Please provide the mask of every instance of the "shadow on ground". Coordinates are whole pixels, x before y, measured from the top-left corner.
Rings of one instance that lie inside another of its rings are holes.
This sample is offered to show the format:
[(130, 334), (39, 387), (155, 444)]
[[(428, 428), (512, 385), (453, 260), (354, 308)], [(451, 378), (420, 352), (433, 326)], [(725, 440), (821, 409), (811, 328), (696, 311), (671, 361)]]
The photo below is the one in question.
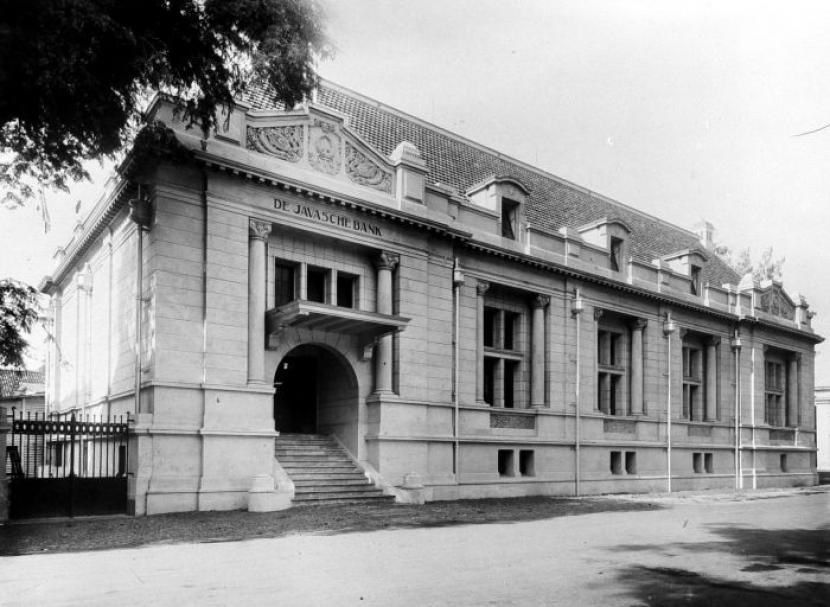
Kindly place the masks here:
[(652, 551), (669, 556), (685, 551), (707, 553), (721, 551), (744, 557), (747, 563), (740, 572), (764, 572), (781, 571), (792, 575), (793, 582), (785, 585), (758, 584), (669, 567), (632, 566), (622, 572), (619, 579), (628, 589), (628, 594), (639, 601), (635, 604), (661, 607), (686, 606), (745, 606), (758, 607), (816, 605), (830, 605), (830, 583), (799, 579), (814, 574), (826, 581), (830, 575), (830, 526), (825, 525), (817, 529), (762, 529), (745, 526), (713, 525), (707, 528), (724, 539), (719, 541), (657, 545), (632, 545), (616, 547), (621, 551)]
[(493, 523), (514, 523), (601, 512), (652, 510), (662, 508), (654, 503), (610, 499), (530, 497), (526, 498), (467, 500), (428, 503), (422, 506), (402, 505), (341, 505), (297, 507), (286, 511), (269, 513), (227, 512), (201, 512), (140, 517), (123, 517), (87, 520), (78, 519), (55, 522), (18, 524), (0, 526), (0, 557), (37, 553), (82, 551), (130, 547), (151, 544), (198, 542), (235, 541), (247, 539), (280, 537), (293, 534), (321, 533), (332, 534), (402, 528), (420, 528)]

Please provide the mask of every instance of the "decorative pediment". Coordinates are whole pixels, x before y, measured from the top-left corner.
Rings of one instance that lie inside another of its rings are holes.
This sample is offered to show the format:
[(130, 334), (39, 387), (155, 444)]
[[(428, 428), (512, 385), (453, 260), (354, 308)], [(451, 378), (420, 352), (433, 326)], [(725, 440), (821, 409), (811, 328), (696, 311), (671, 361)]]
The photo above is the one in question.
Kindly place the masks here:
[(794, 320), (795, 316), (795, 304), (780, 285), (773, 283), (765, 287), (762, 287), (758, 292), (757, 305), (758, 309), (766, 313), (789, 320)]
[(247, 149), (327, 175), (388, 194), (393, 194), (394, 170), (390, 161), (377, 152), (347, 128), (342, 117), (312, 108), (307, 113), (275, 114), (267, 115), (255, 114), (247, 116), (245, 145)]

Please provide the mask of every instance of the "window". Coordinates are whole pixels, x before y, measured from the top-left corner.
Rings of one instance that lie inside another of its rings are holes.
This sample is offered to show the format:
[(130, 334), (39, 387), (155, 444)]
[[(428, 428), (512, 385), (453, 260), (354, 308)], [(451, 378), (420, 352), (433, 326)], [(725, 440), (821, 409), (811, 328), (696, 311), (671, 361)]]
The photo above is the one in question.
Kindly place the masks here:
[(521, 476), (535, 476), (534, 450), (519, 450), (519, 472)]
[(306, 274), (307, 279), (306, 286), (306, 300), (314, 302), (325, 303), (326, 299), (326, 284), (328, 271), (321, 268), (308, 267)]
[(623, 239), (611, 236), (610, 241), (610, 266), (613, 271), (617, 272), (621, 270), (623, 259), (622, 261)]
[(701, 267), (694, 265), (690, 265), (690, 274), (691, 280), (690, 285), (691, 293), (694, 295), (701, 295)]
[(601, 328), (598, 332), (597, 354), (598, 366), (598, 409), (604, 413), (611, 415), (625, 415), (627, 411), (627, 395), (626, 342), (625, 335), (621, 332)]
[(275, 306), (278, 307), (288, 303), (296, 299), (295, 292), (295, 265), (277, 261), (275, 265)]
[(516, 389), (517, 377), (519, 369), (519, 365), (518, 361), (512, 360), (503, 360), (503, 406), (506, 408), (514, 408), (516, 404)]
[(515, 240), (518, 232), (518, 215), (519, 203), (515, 201), (506, 198), (502, 198), (501, 211), (501, 233), (502, 237)]
[(785, 388), (786, 388), (783, 363), (775, 360), (765, 360), (765, 423), (770, 425), (781, 426), (785, 425)]
[(694, 473), (698, 474), (707, 473), (709, 474), (714, 473), (714, 460), (713, 453), (708, 453), (696, 452), (692, 454), (692, 465)]
[(621, 451), (610, 451), (610, 470), (613, 475), (632, 474), (636, 474), (637, 470), (636, 452), (630, 451), (623, 452)]
[(782, 472), (787, 472), (789, 471), (787, 458), (787, 454), (780, 454), (779, 464), (781, 473)]
[(337, 272), (337, 300), (336, 305), (341, 307), (350, 308), (355, 308), (356, 296), (358, 281), (357, 276), (341, 272)]
[(492, 406), (510, 408), (524, 407), (524, 391), (525, 387), (524, 366), (525, 351), (527, 340), (524, 324), (524, 314), (515, 309), (507, 309), (513, 302), (498, 302), (505, 307), (485, 306), (483, 320), (483, 344), (485, 348), (483, 366), (484, 377), (483, 394), (484, 401)]
[(683, 390), (682, 413), (683, 418), (695, 421), (703, 421), (703, 351), (696, 347), (683, 345), (682, 353), (683, 375)]
[(627, 474), (636, 474), (637, 470), (636, 452), (630, 451), (626, 451), (625, 454), (625, 469)]
[(484, 384), (483, 397), (486, 404), (495, 405), (495, 383), (498, 359), (495, 358), (485, 357), (484, 362)]
[(619, 475), (623, 473), (622, 458), (622, 452), (618, 451), (611, 451), (610, 456), (610, 469), (612, 474)]
[(707, 473), (714, 473), (714, 461), (712, 453), (704, 453), (704, 468)]
[(515, 476), (514, 463), (514, 454), (513, 450), (498, 450), (498, 471), (500, 476), (509, 477)]

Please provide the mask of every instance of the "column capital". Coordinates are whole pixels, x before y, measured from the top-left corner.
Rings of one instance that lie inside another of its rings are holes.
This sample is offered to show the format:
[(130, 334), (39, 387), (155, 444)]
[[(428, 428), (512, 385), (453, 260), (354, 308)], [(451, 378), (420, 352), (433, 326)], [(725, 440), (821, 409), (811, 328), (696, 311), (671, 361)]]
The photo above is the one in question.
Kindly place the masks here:
[(398, 254), (387, 251), (381, 251), (374, 261), (375, 266), (377, 270), (386, 270), (393, 271), (398, 264), (401, 257)]
[(631, 322), (631, 328), (637, 331), (643, 331), (647, 327), (648, 323), (648, 319), (637, 318)]
[(532, 301), (532, 305), (535, 309), (547, 307), (550, 302), (550, 296), (548, 295), (538, 294), (533, 297)]
[(266, 240), (271, 232), (271, 222), (263, 221), (249, 218), (249, 238), (252, 240)]
[(478, 296), (482, 296), (489, 290), (490, 286), (490, 282), (479, 279), (477, 280), (476, 291)]
[(717, 347), (719, 346), (721, 342), (721, 338), (718, 336), (709, 336), (705, 341), (705, 345), (708, 347)]
[(593, 312), (593, 316), (595, 321), (599, 321), (602, 317), (604, 314), (604, 310), (599, 308), (594, 308)]

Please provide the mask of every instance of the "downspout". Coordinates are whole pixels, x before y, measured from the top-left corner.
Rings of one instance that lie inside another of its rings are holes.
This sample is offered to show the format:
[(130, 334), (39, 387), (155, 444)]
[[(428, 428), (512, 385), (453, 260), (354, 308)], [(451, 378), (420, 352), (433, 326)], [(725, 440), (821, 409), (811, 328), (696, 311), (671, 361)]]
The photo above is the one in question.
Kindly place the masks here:
[(581, 492), (581, 387), (581, 318), (584, 307), (584, 302), (582, 298), (580, 289), (576, 288), (574, 292), (574, 297), (571, 312), (575, 319), (576, 325), (576, 358), (575, 381), (575, 423), (574, 452), (575, 456), (574, 465), (575, 496), (580, 496)]
[(664, 334), (667, 339), (667, 390), (666, 413), (666, 447), (667, 485), (667, 492), (671, 494), (672, 488), (672, 459), (671, 455), (672, 445), (672, 438), (671, 434), (672, 430), (672, 404), (671, 400), (672, 386), (672, 350), (671, 346), (672, 342), (671, 338), (677, 327), (671, 317), (671, 313), (667, 312), (663, 328)]
[(750, 394), (751, 416), (751, 434), (752, 462), (752, 490), (757, 489), (756, 456), (756, 434), (755, 411), (755, 399), (756, 387), (755, 383), (756, 365), (756, 349), (753, 342), (751, 353), (751, 370), (750, 374), (751, 390)]
[[(202, 328), (203, 337), (201, 351), (202, 372), (201, 376), (202, 392), (202, 409), (201, 432), (205, 429), (207, 413), (207, 398), (205, 388), (207, 381), (207, 326), (208, 322), (207, 313), (207, 278), (208, 252), (207, 248), (208, 238), (208, 198), (207, 194), (208, 184), (208, 177), (206, 169), (203, 165), (201, 169), (202, 177), (202, 199), (203, 217), (202, 244)], [(200, 450), (199, 465), (199, 485), (196, 496), (197, 502), (197, 511), (201, 511), (201, 498), (203, 490), (205, 463), (204, 435), (200, 432), (199, 446)]]
[(464, 276), (460, 269), (459, 260), (455, 257), (453, 272), (454, 310), (453, 353), (453, 404), (454, 408), (453, 421), (454, 460), (453, 464), (457, 484), (460, 477), (460, 397), (459, 393), (460, 379), (460, 323), (461, 287), (464, 282)]
[(112, 316), (113, 272), (113, 248), (112, 238), (113, 236), (111, 226), (108, 230), (108, 278), (107, 301), (107, 385), (106, 389), (107, 411), (107, 420), (111, 416), (112, 374)]
[[(136, 224), (137, 232), (136, 288), (135, 349), (135, 360), (134, 409), (136, 417), (140, 412), (141, 360), (142, 315), (143, 311), (143, 262), (144, 232), (149, 231), (152, 220), (152, 208), (149, 200), (143, 197), (141, 185), (139, 183), (137, 198), (130, 200), (130, 219)], [(147, 513), (149, 497), (149, 492), (145, 492), (144, 501), (144, 513)]]
[(736, 384), (735, 395), (735, 409), (734, 413), (735, 437), (735, 485), (736, 489), (743, 489), (741, 455), (740, 451), (741, 437), (740, 433), (741, 429), (741, 349), (742, 345), (740, 337), (739, 330), (735, 329), (734, 337), (730, 343), (734, 353), (735, 365), (735, 380)]

